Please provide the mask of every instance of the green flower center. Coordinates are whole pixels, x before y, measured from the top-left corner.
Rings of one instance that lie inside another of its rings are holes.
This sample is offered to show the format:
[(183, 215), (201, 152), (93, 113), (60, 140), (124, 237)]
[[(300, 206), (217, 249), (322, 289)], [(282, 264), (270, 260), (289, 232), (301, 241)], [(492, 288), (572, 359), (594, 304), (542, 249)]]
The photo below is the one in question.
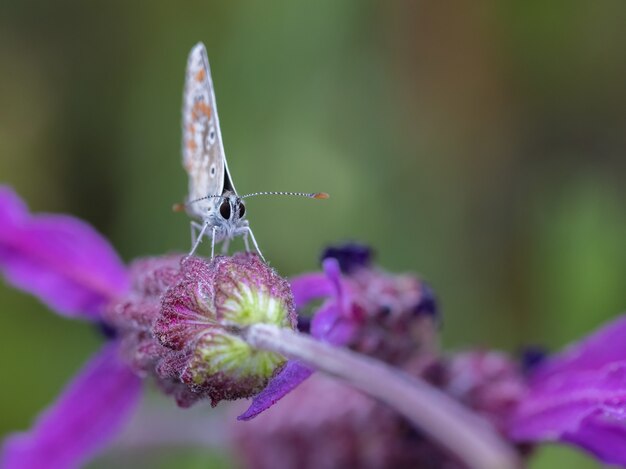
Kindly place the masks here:
[(286, 361), (283, 357), (275, 353), (253, 349), (247, 343), (237, 336), (228, 332), (228, 325), (244, 326), (261, 323), (290, 328), (288, 305), (280, 298), (272, 295), (264, 288), (252, 288), (246, 283), (240, 282), (229, 294), (228, 299), (219, 306), (221, 328), (216, 328), (207, 333), (204, 339), (199, 341), (196, 353), (196, 364), (201, 365), (197, 369), (199, 373), (194, 377), (194, 381), (201, 382), (205, 373), (223, 373), (233, 378), (257, 377), (264, 379), (270, 378), (278, 367)]

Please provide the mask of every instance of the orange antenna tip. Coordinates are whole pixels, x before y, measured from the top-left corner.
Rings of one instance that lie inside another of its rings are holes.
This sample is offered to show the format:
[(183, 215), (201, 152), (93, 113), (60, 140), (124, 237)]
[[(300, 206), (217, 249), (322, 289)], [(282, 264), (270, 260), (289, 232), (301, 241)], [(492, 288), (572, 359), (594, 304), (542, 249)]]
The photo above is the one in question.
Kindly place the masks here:
[(323, 192), (320, 192), (313, 195), (313, 198), (318, 199), (329, 199), (330, 197), (331, 196), (327, 193)]
[(172, 210), (175, 212), (181, 212), (185, 210), (185, 205), (180, 203), (175, 203), (174, 205), (173, 203)]

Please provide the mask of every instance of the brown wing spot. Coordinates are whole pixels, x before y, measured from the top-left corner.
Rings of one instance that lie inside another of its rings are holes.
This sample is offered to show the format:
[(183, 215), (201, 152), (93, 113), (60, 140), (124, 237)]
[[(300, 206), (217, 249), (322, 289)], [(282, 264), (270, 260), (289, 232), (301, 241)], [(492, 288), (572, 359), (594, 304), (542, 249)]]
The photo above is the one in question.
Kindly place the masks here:
[(202, 68), (196, 73), (195, 77), (196, 81), (201, 82), (205, 79), (206, 75), (204, 68)]
[(192, 109), (192, 118), (197, 121), (200, 115), (204, 115), (209, 120), (211, 116), (211, 106), (203, 101), (197, 101), (194, 105)]
[(192, 139), (188, 139), (186, 147), (191, 151), (195, 151), (197, 149), (197, 145), (195, 141)]

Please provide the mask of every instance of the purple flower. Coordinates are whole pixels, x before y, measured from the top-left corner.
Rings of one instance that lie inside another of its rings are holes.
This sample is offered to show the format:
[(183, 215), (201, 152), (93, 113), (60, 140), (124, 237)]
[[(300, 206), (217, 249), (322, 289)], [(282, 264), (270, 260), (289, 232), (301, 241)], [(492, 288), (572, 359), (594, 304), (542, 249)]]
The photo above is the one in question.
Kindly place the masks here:
[(209, 398), (214, 405), (220, 400), (251, 396), (259, 392), (284, 365), (285, 359), (275, 353), (253, 349), (238, 336), (237, 331), (251, 324), (265, 323), (282, 328), (295, 328), (296, 316), (289, 285), (255, 255), (247, 254), (215, 258), (211, 262), (175, 255), (135, 260), (127, 270), (106, 240), (87, 224), (69, 216), (29, 214), (26, 206), (11, 189), (0, 186), (0, 270), (12, 285), (32, 293), (62, 315), (90, 320), (101, 329), (109, 340), (68, 386), (56, 402), (40, 416), (30, 431), (9, 436), (4, 442), (0, 461), (4, 469), (70, 468), (80, 466), (105, 446), (118, 432), (131, 414), (139, 399), (142, 377), (151, 376), (163, 391), (174, 396), (180, 406), (187, 407), (201, 399)]
[[(490, 418), (499, 429), (515, 404), (518, 376), (505, 360), (479, 354), (465, 359), (459, 369), (439, 353), (437, 307), (431, 289), (412, 275), (394, 275), (369, 264), (369, 257), (353, 247), (335, 249), (323, 262), (323, 272), (304, 275), (293, 280), (291, 286), (253, 254), (218, 257), (210, 261), (174, 255), (136, 260), (126, 269), (108, 243), (88, 225), (71, 217), (54, 215), (32, 215), (11, 189), (0, 187), (0, 269), (9, 283), (30, 292), (64, 315), (89, 320), (106, 333), (107, 342), (28, 432), (9, 436), (4, 442), (0, 459), (3, 468), (70, 468), (82, 465), (106, 446), (128, 419), (139, 399), (142, 378), (151, 376), (162, 391), (173, 396), (182, 408), (205, 398), (215, 404), (223, 399), (255, 396), (252, 406), (239, 418), (248, 420), (269, 407), (311, 375), (313, 370), (295, 361), (285, 363), (283, 356), (296, 357), (333, 374), (336, 350), (296, 334), (295, 306), (303, 310), (315, 300), (323, 300), (309, 323), (312, 336), (333, 346), (349, 348), (428, 381)], [(373, 447), (368, 443), (381, 433), (391, 437), (379, 442), (377, 461), (399, 465), (438, 460), (455, 468), (449, 457), (399, 415), (349, 389), (333, 384), (315, 388), (322, 377), (315, 377), (309, 398), (297, 401), (303, 416), (311, 411), (333, 423), (324, 454), (332, 458), (332, 443), (349, 442), (333, 463), (351, 464)], [(352, 369), (378, 370), (401, 391), (408, 382), (387, 367), (374, 367), (344, 351), (342, 357), (354, 366), (341, 368), (356, 382), (361, 382)], [(507, 461), (516, 459), (495, 437), (494, 450), (486, 455), (468, 454), (471, 460)], [(410, 421), (428, 430), (426, 413), (408, 412)], [(456, 455), (469, 453), (434, 432)], [(320, 440), (312, 438), (303, 454), (313, 457)], [(375, 422), (368, 437), (361, 439), (364, 422)], [(285, 426), (288, 435), (297, 436), (296, 427)], [(388, 399), (402, 411), (398, 396)], [(427, 387), (414, 386), (432, 399)], [(317, 353), (328, 360), (316, 362)], [(379, 386), (371, 394), (381, 397)], [(474, 427), (461, 434), (473, 435)], [(467, 416), (454, 421), (460, 424)]]
[(579, 446), (590, 452), (605, 463), (626, 466), (626, 315), (601, 328), (582, 341), (572, 345), (560, 353), (545, 360), (534, 369), (530, 375), (529, 390), (510, 423), (510, 436), (515, 441), (536, 443), (558, 441)]
[[(392, 274), (370, 265), (353, 266), (348, 275), (341, 275), (339, 262), (333, 258), (323, 260), (324, 274), (308, 274), (293, 280), (292, 285), (297, 306), (302, 309), (310, 301), (321, 298), (325, 300), (313, 317), (311, 331), (318, 339), (339, 347), (347, 347), (392, 365), (397, 369), (430, 383), (484, 417), (486, 426), (502, 433), (526, 389), (521, 369), (504, 354), (486, 351), (466, 352), (448, 357), (441, 354), (438, 347), (438, 320), (433, 292), (414, 276)], [(427, 430), (423, 432), (382, 404), (340, 383), (318, 374), (296, 362), (289, 362), (284, 370), (259, 394), (239, 420), (255, 419), (245, 425), (234, 425), (237, 453), (245, 466), (257, 469), (311, 467), (438, 467), (459, 468), (467, 466), (430, 439)], [(267, 413), (261, 412), (283, 398), (281, 404)]]
[[(322, 263), (323, 272), (303, 275), (290, 280), (296, 306), (301, 310), (315, 300), (324, 299), (322, 305), (315, 313), (310, 324), (310, 332), (313, 337), (336, 346), (345, 346), (366, 354), (372, 355), (394, 364), (402, 362), (418, 348), (427, 349), (433, 346), (436, 326), (436, 305), (433, 293), (427, 285), (413, 276), (391, 274), (370, 265), (370, 250), (360, 245), (350, 244), (340, 247), (332, 247), (325, 250)], [(254, 398), (249, 408), (240, 416), (239, 420), (249, 420), (273, 405), (312, 374), (313, 370), (297, 362), (289, 362), (283, 371), (271, 381), (269, 385)], [(398, 333), (389, 341), (388, 327)]]
[[(9, 188), (0, 186), (0, 269), (9, 283), (34, 295), (62, 315), (99, 322), (104, 306), (127, 291), (129, 282), (127, 271), (109, 244), (90, 226), (72, 217), (57, 215), (30, 215), (24, 203)], [(140, 381), (119, 358), (118, 342), (112, 341), (104, 346), (85, 366), (79, 374), (64, 390), (58, 400), (39, 417), (29, 432), (9, 436), (4, 443), (0, 462), (4, 469), (66, 468), (79, 466), (104, 446), (119, 430), (137, 403), (140, 393)]]

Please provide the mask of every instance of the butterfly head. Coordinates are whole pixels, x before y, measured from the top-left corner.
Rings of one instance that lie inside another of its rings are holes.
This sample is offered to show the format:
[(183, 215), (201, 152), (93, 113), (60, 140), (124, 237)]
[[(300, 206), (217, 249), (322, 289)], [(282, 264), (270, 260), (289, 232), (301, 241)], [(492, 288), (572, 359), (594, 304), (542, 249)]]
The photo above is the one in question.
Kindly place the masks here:
[(228, 192), (218, 199), (218, 212), (220, 217), (226, 222), (237, 222), (245, 217), (246, 210), (244, 202), (240, 197), (233, 193), (228, 193)]
[[(323, 192), (313, 193), (291, 192), (259, 192), (243, 195), (238, 195), (233, 191), (229, 190), (225, 190), (222, 195), (210, 195), (189, 201), (184, 204), (174, 204), (173, 211), (181, 211), (185, 210), (193, 216), (203, 219), (210, 219), (215, 225), (222, 226), (237, 226), (238, 222), (244, 220), (246, 212), (244, 200), (249, 197), (264, 195), (280, 195), (299, 196), (316, 199), (325, 199), (330, 198), (328, 194)], [(208, 205), (198, 209), (196, 203), (209, 200)]]

